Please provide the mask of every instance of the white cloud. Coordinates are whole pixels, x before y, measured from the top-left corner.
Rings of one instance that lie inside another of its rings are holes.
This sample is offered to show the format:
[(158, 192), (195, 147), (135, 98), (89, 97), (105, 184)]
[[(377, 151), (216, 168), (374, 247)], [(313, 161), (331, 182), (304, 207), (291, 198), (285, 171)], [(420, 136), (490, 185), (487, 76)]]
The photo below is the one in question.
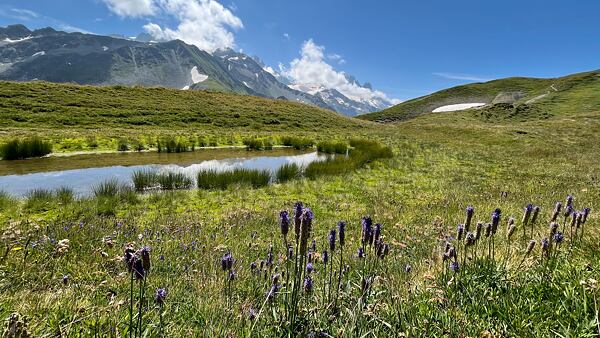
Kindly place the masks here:
[(108, 6), (109, 10), (120, 16), (125, 17), (140, 17), (152, 15), (156, 13), (157, 9), (154, 3), (154, 0), (103, 0), (106, 5)]
[[(187, 43), (195, 45), (199, 48), (210, 52), (222, 48), (235, 48), (235, 39), (231, 30), (243, 28), (243, 22), (232, 13), (231, 9), (224, 6), (216, 0), (103, 0), (111, 11), (122, 17), (147, 17), (149, 21), (143, 28), (157, 40), (170, 40), (179, 39)], [(177, 22), (177, 27), (173, 28), (161, 26), (151, 20), (160, 16), (168, 16), (174, 18)]]
[(12, 11), (20, 15), (27, 16), (33, 18), (38, 18), (39, 16), (39, 14), (33, 11), (25, 9), (17, 8), (11, 8), (11, 12)]
[(480, 82), (486, 82), (491, 80), (492, 79), (482, 77), (480, 76), (465, 74), (446, 73), (442, 72), (435, 72), (437, 73), (433, 73), (433, 75), (444, 78), (448, 79), (457, 80), (469, 81)]
[(290, 35), (288, 33), (284, 33), (283, 35), (286, 40), (290, 40)]
[[(322, 86), (326, 88), (337, 90), (346, 96), (354, 100), (362, 101), (379, 98), (391, 101), (394, 103), (399, 101), (393, 99), (389, 99), (385, 93), (379, 91), (361, 87), (355, 83), (351, 83), (347, 78), (345, 73), (334, 69), (331, 65), (326, 62), (325, 47), (315, 44), (312, 39), (304, 42), (301, 49), (301, 57), (291, 61), (289, 69), (280, 64), (279, 68), (281, 73), (289, 78), (296, 84), (307, 86)], [(334, 54), (329, 54), (328, 59), (341, 60), (341, 56)]]

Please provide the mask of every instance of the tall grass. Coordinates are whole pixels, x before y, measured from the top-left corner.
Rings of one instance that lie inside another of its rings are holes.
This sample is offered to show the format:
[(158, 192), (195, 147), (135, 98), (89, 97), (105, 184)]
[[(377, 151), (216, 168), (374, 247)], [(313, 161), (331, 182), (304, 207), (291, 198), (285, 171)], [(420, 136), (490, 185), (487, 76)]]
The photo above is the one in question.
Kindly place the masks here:
[(338, 141), (322, 141), (317, 144), (317, 150), (320, 152), (331, 154), (346, 154), (348, 148), (348, 144), (344, 142)]
[(11, 195), (4, 191), (0, 190), (0, 211), (6, 210), (7, 209), (16, 202), (15, 201), (15, 200)]
[(158, 152), (175, 153), (179, 153), (184, 152), (193, 151), (195, 146), (195, 140), (193, 139), (186, 140), (182, 138), (178, 138), (169, 136), (157, 140), (157, 144)]
[(297, 164), (293, 163), (287, 163), (283, 165), (276, 171), (275, 177), (276, 175), (276, 179), (279, 183), (283, 183), (299, 177), (300, 177), (301, 173), (302, 173), (301, 169)]
[(73, 189), (72, 189), (68, 187), (59, 187), (55, 192), (56, 199), (63, 205), (71, 203), (75, 199)]
[(292, 147), (299, 150), (311, 148), (314, 144), (314, 140), (308, 138), (292, 136), (285, 136), (280, 139), (282, 140), (281, 141), (282, 145)]
[(257, 188), (265, 186), (269, 184), (271, 179), (271, 173), (267, 170), (248, 169), (242, 168), (237, 168), (231, 171), (218, 172), (214, 170), (204, 170), (199, 172), (197, 176), (197, 186), (201, 189), (218, 189), (223, 190), (235, 184), (248, 185), (254, 188)]
[(267, 138), (255, 138), (251, 139), (244, 139), (243, 143), (246, 147), (247, 150), (269, 150), (273, 148), (273, 144), (271, 140)]
[(92, 187), (92, 191), (93, 195), (97, 198), (106, 197), (112, 197), (117, 196), (120, 190), (120, 185), (117, 179), (110, 179), (103, 182), (97, 184)]
[(24, 159), (34, 157), (39, 157), (44, 156), (52, 152), (52, 144), (36, 136), (37, 137), (33, 137), (22, 139), (14, 139), (0, 145), (0, 156), (5, 160), (13, 160)]
[(157, 175), (156, 179), (158, 184), (162, 190), (171, 190), (188, 189), (192, 187), (193, 183), (191, 179), (183, 173), (178, 173), (168, 172), (166, 173), (162, 173)]
[(25, 208), (34, 211), (45, 211), (50, 209), (54, 201), (54, 195), (52, 191), (47, 189), (34, 189), (27, 194), (25, 200)]
[(150, 170), (138, 170), (133, 173), (132, 178), (133, 184), (136, 191), (140, 192), (154, 188), (157, 184), (157, 176), (158, 176), (157, 172)]

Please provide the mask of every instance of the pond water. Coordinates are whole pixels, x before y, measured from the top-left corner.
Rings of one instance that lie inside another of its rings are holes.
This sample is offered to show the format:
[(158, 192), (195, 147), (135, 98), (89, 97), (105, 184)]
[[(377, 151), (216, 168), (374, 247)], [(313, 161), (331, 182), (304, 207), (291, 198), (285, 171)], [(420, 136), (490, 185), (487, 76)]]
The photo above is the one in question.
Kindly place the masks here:
[(199, 171), (208, 169), (220, 171), (232, 170), (236, 168), (265, 169), (273, 172), (284, 164), (294, 163), (300, 166), (305, 166), (312, 162), (326, 159), (328, 155), (323, 155), (316, 152), (305, 152), (286, 149), (279, 149), (267, 151), (247, 151), (243, 149), (204, 149), (193, 152), (179, 153), (168, 153), (147, 152), (139, 153), (95, 154), (64, 156), (53, 156), (49, 157), (14, 161), (0, 161), (0, 190), (18, 197), (26, 196), (32, 189), (56, 189), (62, 187), (72, 188), (77, 196), (86, 196), (90, 194), (93, 186), (110, 179), (115, 179), (122, 183), (131, 185), (131, 175), (138, 170), (155, 170), (159, 172), (181, 172), (194, 179)]

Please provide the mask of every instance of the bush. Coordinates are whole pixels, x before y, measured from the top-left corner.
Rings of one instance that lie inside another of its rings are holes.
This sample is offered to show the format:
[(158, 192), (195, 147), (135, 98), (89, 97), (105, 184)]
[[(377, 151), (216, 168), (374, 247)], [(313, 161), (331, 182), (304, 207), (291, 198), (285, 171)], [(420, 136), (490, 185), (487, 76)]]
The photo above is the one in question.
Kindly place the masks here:
[(198, 172), (197, 181), (197, 186), (201, 189), (219, 189), (223, 190), (234, 184), (249, 185), (254, 188), (257, 188), (265, 186), (269, 184), (271, 180), (271, 173), (267, 170), (248, 169), (242, 168), (237, 168), (232, 171), (218, 172), (214, 170), (206, 170)]
[(21, 139), (13, 139), (0, 146), (0, 156), (5, 160), (15, 160), (36, 157), (42, 157), (52, 152), (52, 144), (37, 137), (30, 137), (32, 138)]

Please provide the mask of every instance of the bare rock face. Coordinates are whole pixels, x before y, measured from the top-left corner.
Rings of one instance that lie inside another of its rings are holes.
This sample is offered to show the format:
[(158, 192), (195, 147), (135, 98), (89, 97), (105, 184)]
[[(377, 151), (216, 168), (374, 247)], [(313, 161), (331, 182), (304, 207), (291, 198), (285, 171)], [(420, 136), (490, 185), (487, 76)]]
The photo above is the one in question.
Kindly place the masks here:
[(501, 92), (496, 95), (496, 97), (492, 100), (492, 104), (509, 103), (514, 103), (524, 97), (526, 97), (524, 93), (520, 91), (517, 91), (513, 92)]

